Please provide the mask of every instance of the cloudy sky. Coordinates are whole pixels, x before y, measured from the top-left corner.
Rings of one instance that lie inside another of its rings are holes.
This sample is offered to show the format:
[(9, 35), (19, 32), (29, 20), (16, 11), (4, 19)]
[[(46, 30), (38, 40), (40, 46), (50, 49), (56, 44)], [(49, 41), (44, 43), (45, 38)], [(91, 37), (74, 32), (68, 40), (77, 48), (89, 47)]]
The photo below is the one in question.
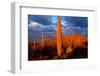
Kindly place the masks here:
[[(57, 16), (51, 16), (37, 15), (28, 15), (28, 36), (29, 40), (37, 39), (41, 39), (42, 35), (42, 31), (43, 33), (44, 31), (47, 38), (51, 38), (55, 36), (56, 35), (57, 23)], [(86, 17), (81, 17), (67, 16), (60, 16), (61, 20), (62, 28), (62, 33), (63, 35), (72, 34), (80, 34), (87, 35), (88, 31), (88, 18)]]

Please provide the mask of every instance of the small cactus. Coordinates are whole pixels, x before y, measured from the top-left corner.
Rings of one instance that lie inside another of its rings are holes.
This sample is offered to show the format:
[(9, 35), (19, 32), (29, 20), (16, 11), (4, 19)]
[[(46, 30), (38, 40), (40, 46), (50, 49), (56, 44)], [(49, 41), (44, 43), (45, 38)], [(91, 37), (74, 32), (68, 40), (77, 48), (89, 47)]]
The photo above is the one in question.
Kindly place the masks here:
[(44, 48), (46, 44), (46, 39), (44, 31), (42, 34), (42, 48)]
[(36, 46), (36, 42), (34, 38), (34, 50)]

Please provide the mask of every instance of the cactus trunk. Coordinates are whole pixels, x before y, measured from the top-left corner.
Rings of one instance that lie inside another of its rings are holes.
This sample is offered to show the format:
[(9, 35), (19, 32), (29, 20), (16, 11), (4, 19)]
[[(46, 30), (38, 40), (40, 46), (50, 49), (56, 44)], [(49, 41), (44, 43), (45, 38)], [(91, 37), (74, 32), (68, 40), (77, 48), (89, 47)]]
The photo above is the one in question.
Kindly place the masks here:
[(60, 17), (58, 17), (58, 18), (57, 31), (57, 55), (60, 56), (61, 56), (62, 52), (62, 35), (61, 22)]

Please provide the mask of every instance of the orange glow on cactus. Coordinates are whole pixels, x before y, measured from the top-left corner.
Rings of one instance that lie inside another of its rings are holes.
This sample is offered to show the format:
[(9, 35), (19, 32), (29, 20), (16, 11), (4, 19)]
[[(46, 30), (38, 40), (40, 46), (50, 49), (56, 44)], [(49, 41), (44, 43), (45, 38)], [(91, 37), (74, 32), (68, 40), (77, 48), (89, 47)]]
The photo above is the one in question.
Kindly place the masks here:
[(57, 55), (60, 56), (61, 56), (62, 50), (62, 33), (61, 24), (61, 20), (59, 16), (58, 18), (57, 31)]

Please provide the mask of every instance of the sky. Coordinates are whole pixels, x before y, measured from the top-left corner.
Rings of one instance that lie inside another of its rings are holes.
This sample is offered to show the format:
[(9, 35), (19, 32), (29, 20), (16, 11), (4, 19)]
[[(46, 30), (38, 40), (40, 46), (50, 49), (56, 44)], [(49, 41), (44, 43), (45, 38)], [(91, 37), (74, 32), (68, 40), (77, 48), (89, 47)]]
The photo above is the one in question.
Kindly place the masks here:
[[(57, 27), (57, 20), (58, 16), (54, 16), (40, 15), (28, 15), (28, 36), (29, 40), (40, 39), (41, 39), (42, 35), (42, 32), (44, 32), (46, 36), (46, 38), (49, 38), (47, 39), (55, 37), (56, 33), (57, 29), (56, 31)], [(62, 32), (63, 35), (74, 34), (78, 34), (87, 35), (88, 33), (88, 17), (80, 17), (76, 16), (78, 17), (74, 16), (60, 16), (61, 20)]]

